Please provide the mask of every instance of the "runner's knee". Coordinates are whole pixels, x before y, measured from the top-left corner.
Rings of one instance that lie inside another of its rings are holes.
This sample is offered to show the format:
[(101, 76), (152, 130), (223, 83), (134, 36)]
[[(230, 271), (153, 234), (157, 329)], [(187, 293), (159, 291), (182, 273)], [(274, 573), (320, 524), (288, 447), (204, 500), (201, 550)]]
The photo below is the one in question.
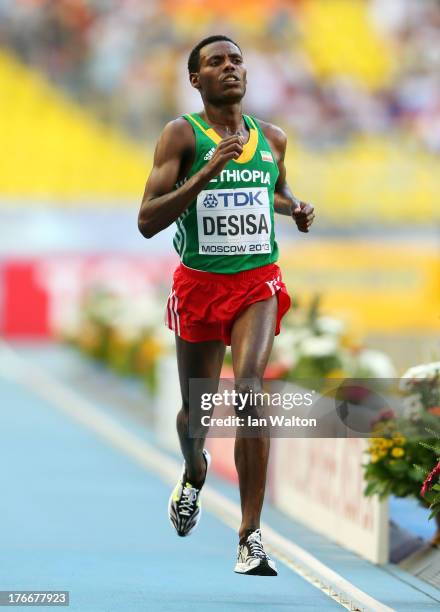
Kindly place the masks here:
[(237, 394), (237, 399), (234, 405), (235, 413), (240, 416), (248, 415), (257, 417), (261, 411), (261, 404), (262, 382), (258, 377), (254, 377), (243, 380), (236, 380), (235, 385), (235, 390)]

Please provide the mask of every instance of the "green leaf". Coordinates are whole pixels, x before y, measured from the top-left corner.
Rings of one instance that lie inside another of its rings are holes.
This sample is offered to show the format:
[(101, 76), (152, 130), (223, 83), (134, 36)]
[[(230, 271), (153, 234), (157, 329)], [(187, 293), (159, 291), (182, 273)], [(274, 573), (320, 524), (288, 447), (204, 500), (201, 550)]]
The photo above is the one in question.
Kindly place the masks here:
[(367, 486), (364, 491), (364, 496), (368, 497), (374, 495), (376, 492), (377, 494), (377, 486), (378, 486), (377, 482), (370, 482)]
[(394, 494), (398, 497), (405, 497), (410, 494), (410, 492), (407, 483), (403, 482), (397, 482), (394, 488)]
[(429, 519), (431, 519), (438, 515), (440, 512), (440, 504), (437, 505), (433, 507), (431, 512), (429, 516)]
[(408, 472), (409, 467), (406, 461), (402, 460), (395, 460), (389, 462), (389, 468), (392, 473), (396, 475), (401, 476)]

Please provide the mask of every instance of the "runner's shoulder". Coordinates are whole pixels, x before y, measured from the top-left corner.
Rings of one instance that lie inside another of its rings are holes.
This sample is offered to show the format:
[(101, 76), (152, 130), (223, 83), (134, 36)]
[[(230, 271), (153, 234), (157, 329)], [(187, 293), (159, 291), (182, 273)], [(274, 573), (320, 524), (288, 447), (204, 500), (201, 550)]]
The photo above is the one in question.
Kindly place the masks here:
[(284, 153), (286, 148), (287, 141), (287, 137), (285, 132), (279, 127), (273, 124), (257, 119), (258, 122), (264, 134), (272, 148), (276, 150), (277, 156), (284, 157)]
[(186, 153), (192, 151), (195, 143), (194, 134), (191, 126), (188, 121), (181, 116), (167, 123), (164, 128), (160, 137), (160, 139), (165, 146), (180, 153)]

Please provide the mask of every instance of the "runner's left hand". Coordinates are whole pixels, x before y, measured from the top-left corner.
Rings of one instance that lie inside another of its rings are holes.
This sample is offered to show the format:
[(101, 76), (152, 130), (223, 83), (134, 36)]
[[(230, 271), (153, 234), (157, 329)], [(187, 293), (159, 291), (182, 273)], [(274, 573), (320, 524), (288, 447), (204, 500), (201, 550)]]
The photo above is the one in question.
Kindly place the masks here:
[(314, 208), (311, 204), (308, 204), (304, 202), (298, 201), (294, 207), (292, 213), (292, 217), (296, 223), (299, 231), (304, 232), (308, 232), (311, 225), (315, 217)]

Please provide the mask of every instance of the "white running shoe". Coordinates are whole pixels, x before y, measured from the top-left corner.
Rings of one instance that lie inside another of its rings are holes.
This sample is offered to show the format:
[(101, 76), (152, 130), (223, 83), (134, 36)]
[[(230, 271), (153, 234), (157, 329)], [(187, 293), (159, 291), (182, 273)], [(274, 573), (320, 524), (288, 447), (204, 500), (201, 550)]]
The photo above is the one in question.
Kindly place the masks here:
[[(185, 483), (185, 464), (184, 462), (182, 474), (169, 499), (168, 508), (169, 520), (176, 530), (178, 535), (182, 537), (188, 536), (195, 529), (199, 522), (201, 517), (201, 507), (200, 494), (201, 490), (194, 487), (187, 480)], [(207, 473), (211, 460), (211, 456), (207, 450), (203, 448), (203, 453), (206, 463), (206, 471)]]
[(276, 576), (277, 572), (276, 563), (268, 556), (264, 550), (261, 538), (261, 531), (258, 529), (251, 533), (243, 544), (239, 544), (237, 554), (237, 561), (234, 570), (237, 573), (249, 575), (270, 576)]

